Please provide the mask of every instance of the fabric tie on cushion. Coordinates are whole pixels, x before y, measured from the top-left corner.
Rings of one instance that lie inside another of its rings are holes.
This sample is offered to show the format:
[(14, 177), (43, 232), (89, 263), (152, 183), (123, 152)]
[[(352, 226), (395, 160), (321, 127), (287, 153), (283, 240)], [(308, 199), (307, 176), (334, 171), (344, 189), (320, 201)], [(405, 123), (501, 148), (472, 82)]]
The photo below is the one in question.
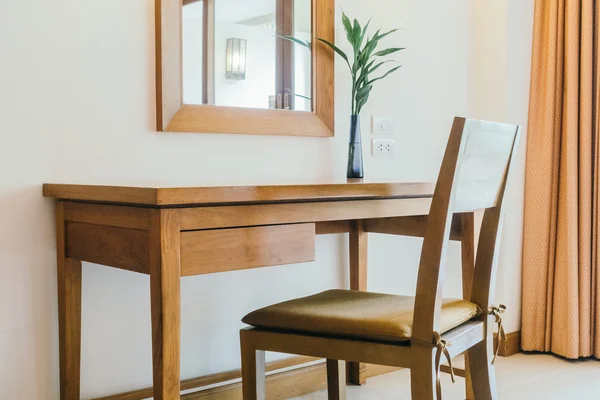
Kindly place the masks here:
[(440, 333), (434, 331), (434, 344), (437, 349), (435, 364), (436, 366), (436, 386), (437, 396), (438, 400), (442, 400), (441, 380), (440, 375), (441, 363), (441, 359), (442, 353), (446, 358), (449, 365), (451, 378), (453, 383), (455, 383), (455, 376), (452, 364), (452, 359), (449, 352), (447, 348), (452, 344), (442, 338)]
[[(440, 336), (442, 335), (438, 332), (433, 332), (433, 345), (437, 350), (435, 359), (436, 381), (436, 391), (438, 400), (442, 400), (441, 371), (441, 359), (443, 354), (446, 358), (449, 366), (452, 383), (455, 383), (455, 377), (454, 370), (452, 364), (452, 359), (449, 352), (447, 348), (452, 344)], [(424, 342), (414, 339), (411, 340), (415, 342), (423, 343), (427, 345), (431, 345), (431, 343)]]
[(488, 315), (493, 315), (495, 319), (495, 323), (497, 324), (498, 328), (498, 339), (492, 362), (492, 365), (494, 365), (498, 355), (501, 344), (501, 341), (506, 343), (507, 339), (503, 326), (502, 321), (502, 315), (506, 310), (506, 306), (502, 304), (498, 306), (493, 306)]

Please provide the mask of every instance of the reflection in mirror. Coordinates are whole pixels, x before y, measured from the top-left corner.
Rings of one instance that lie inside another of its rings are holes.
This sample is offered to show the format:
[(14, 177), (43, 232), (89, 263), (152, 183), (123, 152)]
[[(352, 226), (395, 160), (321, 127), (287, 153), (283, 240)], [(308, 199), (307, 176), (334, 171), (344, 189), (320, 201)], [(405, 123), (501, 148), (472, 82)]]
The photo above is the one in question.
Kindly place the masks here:
[(183, 44), (183, 103), (188, 104), (205, 104), (221, 106), (312, 111), (312, 54), (309, 48), (281, 38), (290, 35), (310, 42), (312, 35), (311, 0), (183, 0), (182, 20)]

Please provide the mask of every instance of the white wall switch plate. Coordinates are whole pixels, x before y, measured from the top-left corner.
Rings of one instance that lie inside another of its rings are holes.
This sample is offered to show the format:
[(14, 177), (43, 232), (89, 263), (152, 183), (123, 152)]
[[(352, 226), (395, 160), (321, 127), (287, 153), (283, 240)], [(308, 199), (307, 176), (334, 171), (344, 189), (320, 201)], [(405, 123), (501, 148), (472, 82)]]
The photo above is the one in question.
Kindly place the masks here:
[(375, 135), (393, 135), (395, 132), (395, 119), (391, 117), (386, 117), (372, 116), (372, 133)]
[(372, 141), (372, 157), (393, 157), (395, 152), (395, 141), (392, 139), (385, 139), (374, 138)]

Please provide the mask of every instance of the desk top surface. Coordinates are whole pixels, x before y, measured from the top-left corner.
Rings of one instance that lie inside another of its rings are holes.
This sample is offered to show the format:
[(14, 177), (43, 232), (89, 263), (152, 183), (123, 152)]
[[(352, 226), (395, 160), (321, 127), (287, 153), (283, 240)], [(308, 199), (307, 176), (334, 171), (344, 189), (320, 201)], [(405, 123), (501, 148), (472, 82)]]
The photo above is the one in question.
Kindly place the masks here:
[(425, 183), (391, 182), (360, 180), (342, 180), (338, 181), (284, 183), (236, 184), (185, 182), (169, 182), (165, 183), (143, 182), (109, 185), (56, 184), (48, 183), (43, 185), (43, 196), (65, 200), (138, 205), (160, 207), (194, 205), (206, 205), (293, 202), (355, 200), (364, 199), (403, 198), (427, 198), (432, 196), (435, 184)]

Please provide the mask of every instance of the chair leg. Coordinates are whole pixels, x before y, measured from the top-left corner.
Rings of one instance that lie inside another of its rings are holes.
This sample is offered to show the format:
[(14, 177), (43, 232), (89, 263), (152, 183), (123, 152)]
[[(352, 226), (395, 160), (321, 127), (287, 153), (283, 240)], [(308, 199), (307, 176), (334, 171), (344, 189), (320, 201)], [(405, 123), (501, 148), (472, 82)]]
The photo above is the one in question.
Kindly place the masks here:
[(410, 369), (411, 381), (411, 396), (412, 400), (436, 400), (436, 387), (435, 350), (429, 347), (413, 344), (411, 348), (411, 365)]
[(493, 358), (493, 338), (491, 328), (488, 334), (484, 340), (471, 348), (466, 353), (471, 372), (474, 395), (476, 400), (498, 400), (495, 376), (495, 369), (491, 362)]
[(242, 331), (240, 336), (241, 340), (242, 375), (242, 382), (243, 400), (265, 400), (265, 351), (256, 349), (247, 339)]
[(344, 400), (346, 397), (346, 368), (345, 361), (339, 360), (335, 360), (327, 359), (327, 377), (328, 399), (331, 400)]

